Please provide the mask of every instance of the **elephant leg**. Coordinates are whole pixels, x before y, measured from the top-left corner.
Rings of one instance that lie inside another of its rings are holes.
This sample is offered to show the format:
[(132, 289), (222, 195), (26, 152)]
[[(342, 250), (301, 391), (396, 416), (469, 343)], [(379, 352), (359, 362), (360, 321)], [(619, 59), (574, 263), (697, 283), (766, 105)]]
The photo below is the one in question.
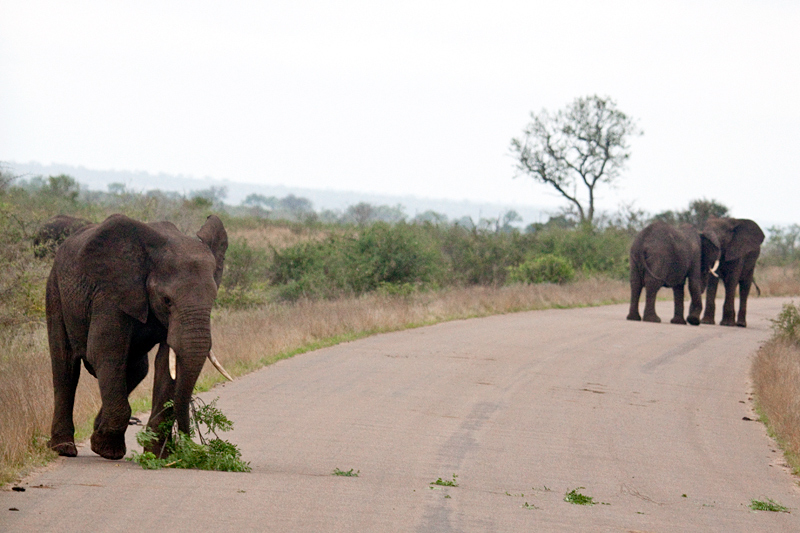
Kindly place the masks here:
[(712, 275), (709, 275), (708, 285), (706, 293), (706, 298), (705, 309), (701, 323), (706, 324), (715, 324), (715, 303), (718, 284), (718, 278)]
[(60, 455), (74, 457), (78, 454), (74, 441), (74, 430), (73, 413), (75, 394), (80, 375), (80, 360), (76, 356), (68, 338), (64, 322), (58, 288), (52, 276), (48, 281), (47, 294), (47, 304), (48, 308), (47, 319), (49, 345), (51, 354), (51, 362), (54, 392), (54, 408), (51, 429), (51, 436), (48, 446)]
[(641, 319), (638, 308), (641, 293), (643, 286), (643, 281), (642, 276), (635, 272), (631, 272), (630, 282), (631, 288), (630, 310), (626, 320), (640, 321)]
[(673, 324), (680, 324), (685, 325), (686, 321), (684, 318), (684, 285), (682, 285), (673, 287), (674, 309), (674, 315), (670, 322)]
[(645, 285), (646, 299), (643, 320), (650, 322), (661, 322), (660, 318), (656, 315), (655, 306), (656, 298), (658, 291), (662, 285), (661, 281), (647, 275), (645, 278)]
[[(170, 435), (171, 427), (170, 422), (174, 421), (173, 407), (165, 408), (163, 403), (174, 399), (176, 382), (170, 377), (168, 365), (169, 347), (166, 343), (162, 343), (157, 352), (154, 365), (154, 382), (151, 415), (147, 427), (159, 435), (159, 440), (149, 446), (145, 450), (153, 453), (158, 457), (166, 456), (165, 445)], [(161, 427), (166, 421), (168, 427)]]
[[(131, 393), (146, 376), (148, 371), (148, 366), (147, 353), (132, 354), (126, 366), (126, 389), (127, 387), (126, 397), (130, 395)], [(102, 406), (94, 422), (94, 430), (98, 429), (103, 418), (103, 410)]]
[(131, 319), (115, 309), (97, 313), (90, 326), (87, 358), (94, 368), (99, 384), (102, 406), (95, 422), (95, 428), (91, 438), (91, 450), (101, 456), (108, 459), (121, 459), (126, 451), (124, 436), (131, 414), (131, 410), (128, 400), (128, 350), (132, 328)]
[(700, 324), (700, 317), (702, 310), (702, 282), (698, 279), (693, 279), (690, 275), (688, 283), (690, 296), (690, 304), (688, 316), (686, 317), (686, 321), (690, 324), (696, 326)]
[(739, 305), (739, 310), (736, 325), (740, 327), (746, 327), (746, 320), (747, 302), (752, 282), (752, 270), (739, 282), (739, 296), (740, 300)]
[(725, 294), (725, 300), (723, 306), (723, 311), (720, 325), (727, 326), (735, 326), (735, 299), (736, 289), (738, 285), (742, 268), (740, 263), (724, 276)]
[(72, 359), (71, 354), (67, 353), (62, 357), (54, 357), (52, 361), (54, 392), (54, 413), (51, 428), (51, 437), (48, 444), (49, 448), (61, 455), (69, 457), (77, 457), (77, 449), (74, 442), (74, 431), (73, 412), (76, 390), (80, 375), (80, 361)]

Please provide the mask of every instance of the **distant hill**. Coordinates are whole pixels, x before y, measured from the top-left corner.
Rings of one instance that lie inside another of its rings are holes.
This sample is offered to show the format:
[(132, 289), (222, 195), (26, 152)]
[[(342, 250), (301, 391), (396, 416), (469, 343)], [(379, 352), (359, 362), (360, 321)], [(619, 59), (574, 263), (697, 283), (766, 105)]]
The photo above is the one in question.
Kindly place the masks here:
[(395, 196), (326, 189), (311, 189), (278, 185), (262, 185), (180, 175), (154, 174), (139, 172), (108, 170), (96, 170), (60, 164), (44, 165), (37, 163), (11, 163), (7, 164), (11, 172), (25, 178), (63, 174), (71, 175), (82, 185), (89, 189), (106, 191), (110, 183), (121, 183), (131, 190), (142, 192), (155, 189), (178, 192), (184, 194), (213, 187), (225, 187), (227, 191), (226, 204), (239, 205), (248, 195), (253, 193), (269, 196), (284, 197), (291, 194), (312, 200), (315, 211), (327, 209), (343, 211), (349, 206), (364, 202), (376, 205), (402, 205), (406, 214), (410, 217), (432, 210), (445, 215), (453, 221), (469, 215), (476, 222), (481, 218), (496, 218), (510, 210), (516, 211), (523, 219), (522, 226), (537, 222), (546, 222), (553, 209), (540, 206), (519, 204), (482, 203), (410, 196)]

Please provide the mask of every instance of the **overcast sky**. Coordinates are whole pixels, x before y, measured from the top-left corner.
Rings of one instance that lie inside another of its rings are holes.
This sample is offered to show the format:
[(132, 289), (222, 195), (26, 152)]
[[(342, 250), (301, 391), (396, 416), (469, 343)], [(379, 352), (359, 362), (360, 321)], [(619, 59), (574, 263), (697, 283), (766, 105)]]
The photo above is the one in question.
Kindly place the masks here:
[(685, 207), (692, 198), (713, 198), (729, 206), (734, 214), (767, 224), (800, 222), (800, 3), (791, 1), (502, 1), (302, 1), (150, 2), (0, 0), (0, 161), (60, 163), (98, 169), (139, 170), (267, 184), (551, 206), (564, 204), (550, 189), (527, 178), (516, 178), (508, 144), (528, 123), (530, 111), (562, 108), (578, 96), (610, 95), (620, 109), (637, 120), (645, 135), (632, 140), (632, 158), (616, 189), (600, 189), (599, 208), (613, 211), (624, 201), (651, 212)]

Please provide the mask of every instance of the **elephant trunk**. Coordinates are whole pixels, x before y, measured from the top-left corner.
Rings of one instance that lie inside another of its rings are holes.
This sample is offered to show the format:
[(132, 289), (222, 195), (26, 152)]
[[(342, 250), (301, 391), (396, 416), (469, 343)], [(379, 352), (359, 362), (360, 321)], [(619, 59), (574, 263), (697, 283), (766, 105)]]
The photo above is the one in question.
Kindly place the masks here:
[(190, 426), (189, 411), (193, 390), (211, 348), (210, 317), (210, 309), (195, 309), (180, 313), (171, 324), (168, 335), (168, 344), (175, 350), (176, 356), (175, 366), (176, 378), (174, 401), (174, 412), (179, 430), (185, 433), (189, 433)]

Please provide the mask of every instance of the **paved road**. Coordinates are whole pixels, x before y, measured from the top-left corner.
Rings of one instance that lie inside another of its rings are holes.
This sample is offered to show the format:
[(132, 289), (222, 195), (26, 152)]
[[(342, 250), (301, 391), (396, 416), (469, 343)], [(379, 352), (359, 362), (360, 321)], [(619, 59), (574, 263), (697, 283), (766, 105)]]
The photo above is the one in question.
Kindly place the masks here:
[[(533, 531), (800, 531), (800, 492), (759, 422), (742, 420), (753, 416), (747, 376), (752, 354), (770, 334), (768, 319), (779, 313), (782, 299), (751, 299), (748, 329), (627, 322), (627, 306), (532, 312), (455, 322), (374, 337), (294, 357), (207, 393), (236, 424), (230, 439), (238, 444), (254, 469), (248, 474), (172, 470), (144, 471), (132, 463), (105, 461), (83, 447), (78, 458), (59, 460), (53, 468), (24, 480), (25, 492), (0, 491), (0, 531), (362, 531), (366, 532)], [(791, 513), (752, 512), (747, 506), (752, 499), (771, 498), (793, 509)], [(565, 492), (576, 488), (602, 505), (580, 506), (564, 502)], [(438, 478), (451, 481), (455, 473), (458, 487), (430, 486)], [(333, 469), (360, 471), (359, 477), (331, 476)], [(671, 303), (662, 302), (658, 313), (669, 318)]]

